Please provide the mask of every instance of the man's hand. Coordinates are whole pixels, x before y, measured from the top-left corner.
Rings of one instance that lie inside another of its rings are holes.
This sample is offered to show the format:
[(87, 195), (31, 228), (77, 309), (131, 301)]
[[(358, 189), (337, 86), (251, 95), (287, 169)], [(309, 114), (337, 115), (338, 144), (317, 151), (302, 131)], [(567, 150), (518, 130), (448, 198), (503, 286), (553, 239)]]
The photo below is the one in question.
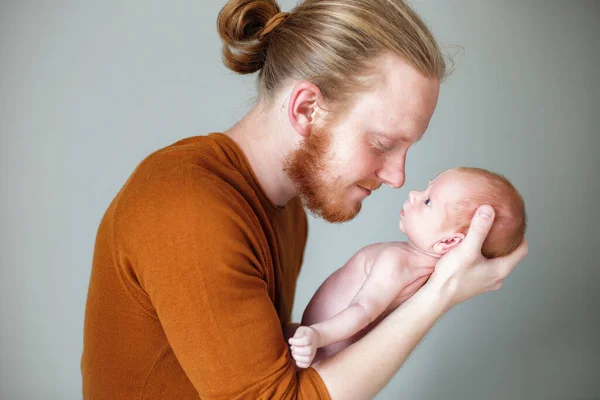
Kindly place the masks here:
[(461, 244), (444, 255), (437, 264), (426, 286), (431, 286), (439, 290), (446, 302), (446, 310), (477, 295), (492, 290), (500, 289), (503, 281), (514, 268), (528, 253), (528, 246), (525, 239), (515, 251), (508, 255), (492, 259), (486, 259), (481, 253), (481, 247), (492, 225), (494, 218), (494, 211), (488, 204), (479, 208), (473, 218), (467, 235)]
[(289, 341), (293, 358), (295, 359), (296, 363), (299, 368), (308, 368), (311, 364), (316, 354), (317, 349), (320, 347), (320, 335), (314, 328), (302, 326), (296, 330), (294, 337), (290, 338)]

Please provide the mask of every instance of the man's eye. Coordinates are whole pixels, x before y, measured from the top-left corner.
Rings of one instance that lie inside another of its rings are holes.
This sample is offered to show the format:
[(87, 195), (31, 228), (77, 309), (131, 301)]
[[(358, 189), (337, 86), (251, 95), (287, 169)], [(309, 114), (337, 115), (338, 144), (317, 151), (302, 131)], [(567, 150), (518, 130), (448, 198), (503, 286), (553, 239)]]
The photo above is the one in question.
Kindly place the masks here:
[(424, 202), (426, 206), (430, 207), (431, 206), (431, 202), (429, 198), (427, 198)]
[(376, 144), (376, 146), (380, 151), (385, 152), (389, 151), (390, 149), (390, 148), (385, 146), (384, 144), (379, 141), (377, 141)]
[(394, 149), (395, 148), (395, 144), (389, 145), (384, 144), (381, 140), (375, 139), (375, 146), (379, 151), (384, 152), (388, 152)]

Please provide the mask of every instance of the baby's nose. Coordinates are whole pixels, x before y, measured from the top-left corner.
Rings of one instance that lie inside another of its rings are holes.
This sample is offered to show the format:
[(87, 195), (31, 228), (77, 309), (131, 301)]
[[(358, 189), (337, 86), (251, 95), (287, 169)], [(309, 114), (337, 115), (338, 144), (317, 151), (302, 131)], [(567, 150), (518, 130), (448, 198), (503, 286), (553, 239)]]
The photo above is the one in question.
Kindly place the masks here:
[(409, 200), (413, 205), (416, 201), (417, 195), (417, 193), (416, 191), (413, 191), (409, 192)]

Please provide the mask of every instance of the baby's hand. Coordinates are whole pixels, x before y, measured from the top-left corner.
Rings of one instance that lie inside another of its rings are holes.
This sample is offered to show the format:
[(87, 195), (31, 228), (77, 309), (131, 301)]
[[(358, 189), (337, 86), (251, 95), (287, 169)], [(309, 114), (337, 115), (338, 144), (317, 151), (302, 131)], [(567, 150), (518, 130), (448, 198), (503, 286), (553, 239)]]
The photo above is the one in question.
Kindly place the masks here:
[(320, 345), (320, 335), (317, 330), (310, 327), (300, 326), (296, 331), (293, 337), (289, 339), (292, 355), (296, 363), (299, 368), (308, 368), (311, 364), (316, 354), (316, 352)]

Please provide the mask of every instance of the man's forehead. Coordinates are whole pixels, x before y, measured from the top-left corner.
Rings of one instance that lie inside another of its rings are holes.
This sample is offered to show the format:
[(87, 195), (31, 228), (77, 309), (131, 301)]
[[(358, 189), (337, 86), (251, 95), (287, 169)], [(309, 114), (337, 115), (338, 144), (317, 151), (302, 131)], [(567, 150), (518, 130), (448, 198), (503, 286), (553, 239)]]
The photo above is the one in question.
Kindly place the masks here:
[(385, 123), (398, 124), (405, 122), (409, 119), (420, 125), (429, 121), (437, 103), (439, 92), (440, 83), (438, 79), (425, 77), (413, 67), (400, 58), (388, 55), (379, 59), (378, 78), (373, 87), (359, 96), (358, 104), (370, 117), (386, 119)]

